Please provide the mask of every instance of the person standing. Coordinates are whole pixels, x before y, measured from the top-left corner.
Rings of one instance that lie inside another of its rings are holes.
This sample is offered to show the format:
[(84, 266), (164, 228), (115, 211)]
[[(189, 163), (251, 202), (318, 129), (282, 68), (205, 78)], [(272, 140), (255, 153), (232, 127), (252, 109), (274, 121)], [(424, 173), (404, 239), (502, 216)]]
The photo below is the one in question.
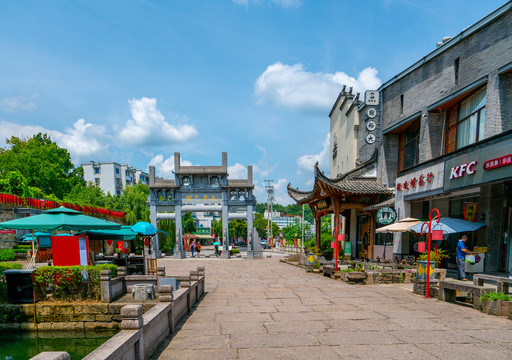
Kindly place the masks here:
[(457, 276), (458, 280), (466, 281), (467, 280), (465, 272), (465, 254), (471, 254), (471, 252), (467, 249), (465, 244), (467, 240), (467, 236), (466, 235), (462, 235), (461, 240), (460, 238), (457, 245), (456, 256), (456, 260), (458, 268), (458, 272)]
[(190, 246), (191, 253), (191, 257), (194, 257), (194, 252), (196, 248), (195, 241), (196, 240), (193, 240)]
[(219, 255), (219, 246), (217, 242), (214, 246), (214, 250), (215, 248), (214, 253), (217, 258)]
[(202, 247), (200, 242), (198, 241), (196, 245), (197, 258), (198, 257), (200, 257), (200, 252)]

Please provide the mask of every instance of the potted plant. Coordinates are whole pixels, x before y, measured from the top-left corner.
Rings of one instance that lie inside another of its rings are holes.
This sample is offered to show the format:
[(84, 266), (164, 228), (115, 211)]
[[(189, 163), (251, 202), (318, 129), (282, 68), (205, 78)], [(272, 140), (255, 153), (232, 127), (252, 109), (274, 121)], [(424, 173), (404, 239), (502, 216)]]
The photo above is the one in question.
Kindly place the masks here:
[(481, 311), (490, 315), (495, 315), (500, 316), (507, 315), (509, 312), (511, 300), (510, 296), (501, 292), (490, 292), (492, 293), (487, 293), (480, 297), (481, 307)]

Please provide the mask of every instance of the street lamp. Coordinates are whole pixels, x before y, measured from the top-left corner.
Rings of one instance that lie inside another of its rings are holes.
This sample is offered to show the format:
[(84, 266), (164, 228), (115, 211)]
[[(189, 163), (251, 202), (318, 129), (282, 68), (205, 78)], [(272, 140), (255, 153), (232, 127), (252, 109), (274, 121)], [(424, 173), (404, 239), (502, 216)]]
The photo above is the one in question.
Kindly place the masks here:
[(437, 232), (435, 233), (437, 239), (439, 236), (439, 232), (441, 232), (441, 240), (442, 238), (442, 230), (436, 230), (432, 231), (432, 214), (437, 211), (437, 218), (438, 219), (434, 218), (435, 221), (436, 219), (438, 224), (440, 220), (440, 213), (438, 209), (434, 208), (430, 213), (429, 219), (429, 223), (425, 222), (422, 225), (421, 230), (421, 234), (419, 235), (424, 235), (423, 228), (426, 224), (428, 227), (428, 237), (427, 260), (427, 278), (426, 297), (428, 300), (429, 296), (430, 274), (430, 263), (431, 241), (433, 233), (433, 232)]

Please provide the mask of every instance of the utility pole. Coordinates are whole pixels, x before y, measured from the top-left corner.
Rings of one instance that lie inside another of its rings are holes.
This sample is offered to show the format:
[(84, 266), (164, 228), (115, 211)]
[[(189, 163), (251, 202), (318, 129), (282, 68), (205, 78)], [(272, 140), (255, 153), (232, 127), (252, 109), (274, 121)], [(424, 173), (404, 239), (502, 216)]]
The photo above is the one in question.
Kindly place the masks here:
[(269, 236), (268, 235), (268, 240), (272, 239), (272, 221), (273, 211), (274, 189), (274, 185), (273, 187), (274, 180), (265, 180), (266, 185), (267, 197), (267, 201), (268, 223), (267, 228)]
[(304, 235), (305, 237), (304, 232), (304, 203), (302, 206), (302, 234), (301, 241), (302, 239), (301, 244), (302, 250), (304, 250)]

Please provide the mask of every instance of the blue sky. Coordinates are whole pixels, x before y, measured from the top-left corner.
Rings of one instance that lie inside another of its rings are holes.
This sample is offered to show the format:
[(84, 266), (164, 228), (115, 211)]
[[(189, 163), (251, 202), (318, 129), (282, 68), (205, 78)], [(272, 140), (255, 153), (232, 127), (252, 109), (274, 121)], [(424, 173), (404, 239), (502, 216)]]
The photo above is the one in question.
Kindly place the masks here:
[(221, 152), (227, 151), (231, 178), (246, 178), (247, 165), (254, 165), (257, 202), (265, 202), (264, 179), (275, 180), (277, 202), (284, 204), (292, 202), (285, 192), (288, 182), (302, 190), (310, 190), (315, 161), (328, 173), (328, 152), (329, 112), (344, 83), (358, 91), (374, 89), (433, 50), (443, 36), (454, 36), (503, 4), (505, 0), (384, 0), (362, 1), (336, 0), (281, 0), (55, 1), (0, 1), (0, 147), (5, 147), (5, 139), (12, 136), (29, 137), (38, 132), (48, 132), (54, 141), (69, 150), (76, 165), (92, 160), (125, 163), (147, 171), (149, 165), (155, 165), (158, 176), (173, 178), (174, 152), (181, 152), (182, 163), (190, 165), (221, 165)]

